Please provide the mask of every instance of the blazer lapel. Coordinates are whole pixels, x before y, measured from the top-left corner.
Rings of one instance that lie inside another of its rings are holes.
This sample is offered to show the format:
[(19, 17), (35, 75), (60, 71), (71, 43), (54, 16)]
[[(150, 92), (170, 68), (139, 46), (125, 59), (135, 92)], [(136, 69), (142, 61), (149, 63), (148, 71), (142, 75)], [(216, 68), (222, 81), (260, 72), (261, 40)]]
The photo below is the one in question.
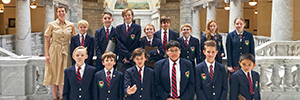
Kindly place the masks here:
[(91, 72), (90, 74), (88, 70), (90, 70), (90, 69), (87, 65), (85, 66), (84, 75), (83, 74), (82, 79), (81, 83), (83, 83), (88, 79), (86, 78), (90, 77)]
[[(169, 58), (167, 58), (166, 57), (165, 62), (163, 65), (164, 68), (162, 69), (167, 73), (163, 73), (165, 77), (166, 76), (167, 76), (167, 80), (163, 80), (166, 82), (167, 82), (168, 86), (170, 83), (170, 77), (169, 64)], [(168, 90), (172, 89), (170, 88), (172, 87), (168, 87)]]
[(87, 45), (89, 41), (89, 35), (87, 33), (84, 41), (85, 43), (84, 42), (84, 47), (87, 47)]
[(76, 72), (75, 65), (73, 65), (71, 69), (71, 74), (73, 78), (72, 79), (77, 86), (81, 86), (80, 85), (78, 81)]
[(213, 82), (215, 83), (217, 78), (220, 71), (219, 67), (215, 61), (214, 74), (214, 80), (213, 78), (214, 81)]
[[(141, 83), (141, 81), (139, 79), (139, 74), (137, 69), (136, 66), (132, 66), (136, 68), (133, 68), (133, 73), (135, 78), (134, 78), (137, 82), (139, 86)], [(144, 70), (144, 72), (145, 72), (145, 71)]]
[(116, 79), (117, 81), (116, 76), (119, 76), (115, 74), (117, 73), (114, 68), (113, 74), (111, 80), (110, 88), (111, 87), (115, 84)]
[(203, 65), (202, 69), (206, 76), (207, 80), (210, 80), (211, 79), (209, 75), (211, 74), (208, 72), (208, 66), (204, 61), (204, 67)]
[(242, 70), (241, 68), (239, 71), (239, 75), (240, 74), (242, 80), (243, 80), (245, 84), (249, 87), (249, 85), (248, 82), (249, 84), (247, 76), (245, 74)]
[(75, 42), (77, 46), (80, 46), (81, 42), (80, 44), (80, 37), (78, 33), (75, 38), (77, 40), (75, 41), (79, 41), (77, 42)]

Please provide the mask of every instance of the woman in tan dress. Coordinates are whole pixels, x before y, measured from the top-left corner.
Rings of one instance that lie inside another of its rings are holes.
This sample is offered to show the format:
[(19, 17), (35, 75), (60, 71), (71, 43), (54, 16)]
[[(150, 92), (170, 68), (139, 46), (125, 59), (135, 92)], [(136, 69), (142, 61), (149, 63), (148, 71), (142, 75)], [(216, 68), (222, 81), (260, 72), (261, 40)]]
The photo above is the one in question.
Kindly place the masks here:
[(55, 21), (48, 23), (46, 30), (44, 35), (46, 39), (45, 42), (45, 59), (46, 63), (45, 68), (45, 72), (43, 85), (51, 85), (52, 94), (54, 99), (58, 99), (58, 98), (57, 94), (59, 89), (60, 99), (62, 99), (62, 98), (64, 79), (64, 71), (67, 67), (71, 66), (70, 52), (69, 49), (70, 47), (69, 42), (71, 37), (77, 34), (76, 33), (76, 32), (74, 24), (64, 19), (67, 12), (66, 13), (66, 8), (62, 6), (60, 6), (56, 9), (56, 13), (58, 17)]

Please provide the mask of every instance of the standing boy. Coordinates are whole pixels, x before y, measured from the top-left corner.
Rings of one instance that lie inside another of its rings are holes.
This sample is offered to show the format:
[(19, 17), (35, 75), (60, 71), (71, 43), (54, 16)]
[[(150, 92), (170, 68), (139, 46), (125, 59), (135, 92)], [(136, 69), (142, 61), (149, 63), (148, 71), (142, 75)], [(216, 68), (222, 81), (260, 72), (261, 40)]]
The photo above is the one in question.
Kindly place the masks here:
[(203, 52), (206, 57), (205, 61), (202, 62), (196, 66), (195, 67), (196, 86), (196, 90), (197, 100), (226, 100), (228, 88), (228, 84), (226, 71), (224, 65), (223, 65), (215, 60), (215, 58), (218, 53), (216, 45), (216, 42), (212, 40), (209, 40), (204, 43), (204, 48)]
[(157, 100), (179, 100), (177, 99), (186, 100), (191, 100), (194, 95), (194, 90), (195, 86), (194, 81), (195, 83), (194, 76), (194, 72), (192, 64), (189, 60), (182, 58), (180, 58), (180, 44), (176, 41), (170, 41), (167, 45), (167, 50), (166, 52), (169, 58), (165, 58), (156, 62), (154, 66), (155, 78), (155, 86), (158, 96)]
[(63, 99), (66, 100), (91, 100), (92, 98), (92, 83), (94, 79), (94, 74), (96, 69), (92, 66), (89, 65), (85, 63), (85, 59), (89, 58), (88, 57), (86, 49), (82, 46), (78, 46), (73, 52), (73, 56), (72, 56), (76, 63), (70, 67), (66, 68), (64, 71), (65, 76), (64, 77)]
[[(71, 38), (70, 51), (74, 51), (75, 48), (79, 46), (82, 46), (87, 48), (87, 51), (88, 57), (85, 61), (86, 64), (93, 66), (93, 61), (92, 59), (94, 55), (94, 37), (90, 35), (89, 35), (86, 33), (89, 28), (89, 23), (85, 20), (80, 20), (77, 25), (79, 27), (77, 27), (80, 32), (81, 33), (74, 36)], [(75, 63), (75, 60), (72, 58), (72, 65), (76, 64)], [(72, 53), (71, 52), (71, 57), (72, 57)]]
[(241, 67), (241, 69), (231, 75), (230, 80), (230, 100), (237, 100), (241, 99), (248, 100), (261, 100), (260, 92), (260, 88), (259, 84), (260, 84), (259, 74), (255, 71), (250, 70), (256, 65), (255, 63), (255, 59), (253, 55), (249, 53), (247, 53), (242, 55), (241, 55), (239, 63)]
[(159, 38), (161, 40), (163, 47), (163, 48), (166, 52), (167, 49), (166, 46), (169, 41), (173, 40), (177, 40), (177, 33), (169, 29), (170, 25), (171, 22), (170, 17), (166, 16), (162, 16), (160, 22), (160, 23), (162, 27), (162, 29), (154, 33), (154, 38)]
[[(101, 60), (102, 54), (104, 54), (105, 53), (107, 46), (110, 40), (115, 43), (116, 43), (116, 38), (115, 33), (116, 35), (116, 30), (111, 24), (114, 19), (112, 18), (112, 14), (109, 12), (105, 12), (102, 14), (102, 18), (101, 20), (104, 24), (105, 25), (101, 28), (97, 30), (96, 29), (95, 36), (95, 47), (97, 59), (96, 62), (96, 70), (98, 71), (103, 69), (104, 67), (101, 62), (102, 62), (102, 58)], [(115, 51), (111, 51), (116, 53), (117, 50), (115, 48)]]
[(121, 72), (125, 73), (126, 69), (134, 65), (134, 64), (130, 58), (131, 58), (133, 50), (134, 50), (139, 47), (139, 41), (141, 34), (141, 26), (132, 22), (134, 15), (133, 11), (130, 9), (124, 9), (126, 10), (122, 11), (122, 17), (125, 19), (125, 23), (120, 25), (116, 27), (117, 32), (116, 37), (117, 35), (116, 41), (117, 39), (118, 54), (119, 58), (118, 59), (117, 70), (121, 71)]
[[(199, 40), (190, 35), (190, 34), (192, 31), (192, 26), (190, 24), (186, 23), (181, 26), (181, 32), (183, 35), (182, 37), (177, 39), (177, 40), (180, 44), (181, 48), (181, 53), (180, 57), (185, 58), (191, 61), (193, 65), (194, 66), (200, 63), (200, 55), (199, 44)], [(195, 60), (196, 57), (196, 62)]]
[(94, 78), (94, 83), (93, 88), (94, 90), (93, 95), (93, 99), (96, 100), (123, 100), (124, 96), (124, 77), (122, 73), (118, 71), (117, 71), (112, 67), (117, 63), (115, 62), (116, 56), (114, 53), (110, 52), (107, 52), (102, 55), (102, 63), (105, 67), (105, 68), (95, 73)]
[(134, 58), (132, 58), (136, 65), (132, 67), (127, 69), (125, 73), (125, 86), (126, 100), (154, 100), (155, 98), (154, 79), (154, 71), (150, 68), (144, 65), (144, 64), (148, 57), (147, 57), (148, 55), (145, 50), (141, 48), (138, 48), (133, 51), (132, 56)]

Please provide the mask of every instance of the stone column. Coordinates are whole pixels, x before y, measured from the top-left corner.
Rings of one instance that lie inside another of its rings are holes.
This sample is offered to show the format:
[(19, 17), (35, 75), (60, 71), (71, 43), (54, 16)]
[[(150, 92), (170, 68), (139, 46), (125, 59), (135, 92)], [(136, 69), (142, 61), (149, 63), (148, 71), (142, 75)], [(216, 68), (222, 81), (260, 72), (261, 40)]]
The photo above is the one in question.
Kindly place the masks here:
[(230, 0), (230, 10), (229, 25), (229, 32), (231, 32), (235, 30), (234, 24), (234, 20), (239, 17), (243, 18), (243, 0)]
[(55, 11), (56, 12), (54, 9), (54, 5), (53, 0), (44, 0), (45, 4), (44, 3), (45, 9), (45, 30), (46, 28), (48, 23), (54, 21), (55, 19), (55, 13), (56, 15)]
[[(192, 24), (192, 17), (191, 13), (192, 15), (191, 2), (193, 1), (189, 0), (181, 0), (180, 3), (180, 27), (182, 24), (187, 23)], [(179, 31), (181, 37), (182, 35), (180, 32), (180, 28), (179, 26)]]
[(16, 53), (19, 55), (25, 55), (30, 56), (31, 54), (31, 19), (30, 6), (29, 8), (30, 2), (30, 0), (16, 0), (16, 28), (15, 41), (15, 45)]
[(200, 6), (195, 6), (197, 7), (193, 7), (192, 14), (193, 12), (193, 19), (192, 17), (193, 20), (192, 25), (193, 27), (191, 35), (199, 39), (201, 38), (200, 23), (200, 15), (199, 15), (201, 10), (202, 10), (204, 9)]
[(209, 2), (207, 5), (207, 16), (206, 20), (207, 18), (206, 23), (208, 23), (208, 21), (212, 20), (216, 20), (216, 12), (215, 3), (213, 2)]
[(271, 40), (274, 41), (292, 41), (293, 39), (293, 0), (273, 0), (272, 5), (272, 12), (271, 29)]

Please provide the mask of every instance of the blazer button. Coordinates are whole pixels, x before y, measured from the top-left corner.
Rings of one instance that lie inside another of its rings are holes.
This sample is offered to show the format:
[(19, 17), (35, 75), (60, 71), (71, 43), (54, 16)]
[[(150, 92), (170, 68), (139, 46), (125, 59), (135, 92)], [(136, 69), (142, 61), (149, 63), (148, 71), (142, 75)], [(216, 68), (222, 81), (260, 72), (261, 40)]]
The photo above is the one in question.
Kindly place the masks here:
[(109, 100), (109, 98), (106, 99)]
[(239, 54), (242, 55), (242, 53)]
[(189, 51), (186, 52), (189, 53)]
[(107, 92), (110, 93), (110, 91)]
[(140, 89), (143, 90), (143, 88)]
[(189, 58), (189, 56), (186, 57)]
[(81, 88), (79, 88), (79, 91), (81, 91)]
[(211, 87), (214, 88), (214, 86)]
[(140, 95), (140, 97), (141, 99), (142, 95)]
[(242, 47), (239, 48), (242, 49)]
[(81, 95), (79, 95), (79, 98), (81, 98)]
[(215, 93), (212, 94), (215, 95)]

